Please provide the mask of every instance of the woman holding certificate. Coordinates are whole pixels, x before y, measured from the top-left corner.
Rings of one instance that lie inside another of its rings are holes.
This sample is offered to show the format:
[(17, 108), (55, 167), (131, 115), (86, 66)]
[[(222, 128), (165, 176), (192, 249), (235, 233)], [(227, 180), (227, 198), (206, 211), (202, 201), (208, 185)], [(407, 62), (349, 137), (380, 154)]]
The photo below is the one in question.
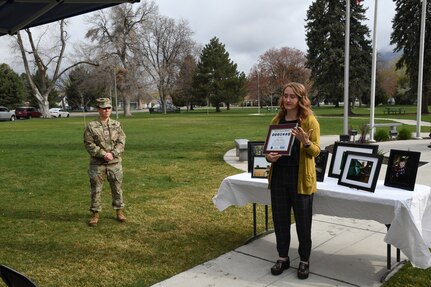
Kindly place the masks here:
[(289, 155), (270, 151), (266, 155), (266, 160), (272, 163), (269, 177), (269, 187), (271, 191), (271, 197), (272, 213), (276, 238), (277, 249), (279, 257), (275, 264), (271, 269), (272, 275), (278, 275), (290, 267), (289, 253), (290, 243), (291, 210), (293, 209), (299, 245), (299, 250), (300, 261), (297, 273), (298, 278), (303, 279), (309, 278), (309, 260), (312, 246), (311, 235), (313, 195), (316, 191), (316, 175), (314, 158), (320, 154), (320, 126), (311, 109), (311, 104), (304, 85), (292, 82), (287, 84), (283, 88), (283, 93), (280, 99), (279, 112), (272, 120), (271, 125), (294, 124), (289, 136), (293, 136), (293, 142)]

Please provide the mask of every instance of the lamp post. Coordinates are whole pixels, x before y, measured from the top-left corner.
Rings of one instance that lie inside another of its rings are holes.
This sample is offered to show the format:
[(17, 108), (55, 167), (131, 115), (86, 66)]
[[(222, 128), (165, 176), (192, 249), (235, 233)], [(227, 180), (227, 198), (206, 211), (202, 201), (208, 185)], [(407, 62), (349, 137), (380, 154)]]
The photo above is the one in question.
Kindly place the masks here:
[(118, 121), (118, 106), (117, 91), (116, 74), (116, 68), (114, 68), (114, 88), (115, 100), (116, 114), (116, 118)]
[(257, 85), (257, 89), (258, 105), (258, 114), (260, 114), (260, 68), (258, 65), (257, 74), (257, 80), (258, 78)]
[(271, 106), (272, 107), (270, 108), (272, 113), (273, 109), (273, 95), (271, 92), (270, 96)]
[(208, 72), (207, 74), (210, 78), (209, 77), (210, 88), (210, 92), (207, 96), (207, 115), (209, 115), (209, 107), (210, 103), (209, 99), (212, 91), (213, 91), (214, 75), (214, 70), (215, 69), (211, 68), (211, 72)]

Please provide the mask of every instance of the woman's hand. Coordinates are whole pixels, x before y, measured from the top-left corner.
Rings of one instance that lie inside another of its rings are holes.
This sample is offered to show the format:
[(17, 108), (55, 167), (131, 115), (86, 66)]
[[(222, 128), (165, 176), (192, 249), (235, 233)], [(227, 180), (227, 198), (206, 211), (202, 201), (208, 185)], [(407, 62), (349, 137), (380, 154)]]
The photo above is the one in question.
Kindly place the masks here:
[(311, 128), (308, 132), (308, 133), (304, 131), (301, 127), (297, 127), (292, 129), (292, 135), (296, 137), (303, 145), (308, 146), (310, 145), (310, 136), (313, 130)]
[(277, 161), (282, 155), (272, 152), (266, 155), (266, 160), (269, 162), (273, 163)]

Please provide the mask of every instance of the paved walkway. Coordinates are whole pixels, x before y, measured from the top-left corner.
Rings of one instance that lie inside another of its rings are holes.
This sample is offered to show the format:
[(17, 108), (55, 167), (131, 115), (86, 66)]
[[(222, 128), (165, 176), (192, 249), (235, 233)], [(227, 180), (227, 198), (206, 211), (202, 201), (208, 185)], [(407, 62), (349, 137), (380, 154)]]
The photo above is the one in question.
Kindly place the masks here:
[[(250, 286), (254, 287), (311, 286), (327, 287), (331, 286), (381, 286), (380, 279), (386, 272), (386, 245), (383, 240), (386, 233), (386, 227), (379, 223), (372, 221), (316, 215), (313, 219), (313, 246), (310, 270), (310, 277), (306, 280), (299, 280), (296, 276), (296, 269), (298, 265), (297, 248), (298, 244), (296, 236), (292, 236), (291, 268), (278, 277), (270, 275), (270, 269), (277, 257), (275, 243), (275, 237), (273, 233), (260, 238), (223, 255), (172, 277), (152, 286), (167, 287), (201, 287), (205, 286), (218, 287), (241, 287)], [(431, 162), (430, 138), (420, 140), (394, 141), (378, 143), (379, 149), (388, 155), (391, 148), (421, 152), (421, 161)], [(416, 183), (431, 185), (431, 163), (427, 163), (419, 168)], [(239, 162), (234, 149), (226, 152), (225, 161), (239, 169), (238, 173), (247, 170), (247, 162)], [(337, 141), (339, 136), (322, 136), (321, 141), (322, 148)], [(384, 179), (387, 166), (383, 165), (380, 174), (380, 179)], [(392, 253), (392, 260), (395, 264), (395, 249)], [(406, 258), (401, 253), (401, 260)], [(252, 224), (250, 215), (250, 228)]]
[[(382, 118), (378, 118), (376, 119), (385, 120), (389, 120), (399, 122), (403, 124), (416, 126), (417, 121), (416, 120), (398, 119), (392, 119)], [(421, 121), (421, 126), (426, 126), (431, 127), (431, 123), (429, 122), (427, 122)]]

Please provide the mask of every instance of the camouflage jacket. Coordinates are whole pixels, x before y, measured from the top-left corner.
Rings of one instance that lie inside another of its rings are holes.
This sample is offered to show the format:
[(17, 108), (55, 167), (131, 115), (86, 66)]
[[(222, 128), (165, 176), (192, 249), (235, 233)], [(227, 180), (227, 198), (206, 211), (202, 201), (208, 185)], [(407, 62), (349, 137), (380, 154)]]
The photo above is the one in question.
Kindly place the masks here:
[[(90, 164), (107, 164), (117, 163), (122, 161), (121, 156), (124, 150), (126, 137), (122, 129), (120, 122), (110, 119), (108, 119), (107, 125), (103, 126), (100, 120), (91, 121), (84, 130), (84, 144), (91, 157)], [(114, 159), (108, 162), (104, 160), (104, 155), (109, 152), (113, 153)]]

